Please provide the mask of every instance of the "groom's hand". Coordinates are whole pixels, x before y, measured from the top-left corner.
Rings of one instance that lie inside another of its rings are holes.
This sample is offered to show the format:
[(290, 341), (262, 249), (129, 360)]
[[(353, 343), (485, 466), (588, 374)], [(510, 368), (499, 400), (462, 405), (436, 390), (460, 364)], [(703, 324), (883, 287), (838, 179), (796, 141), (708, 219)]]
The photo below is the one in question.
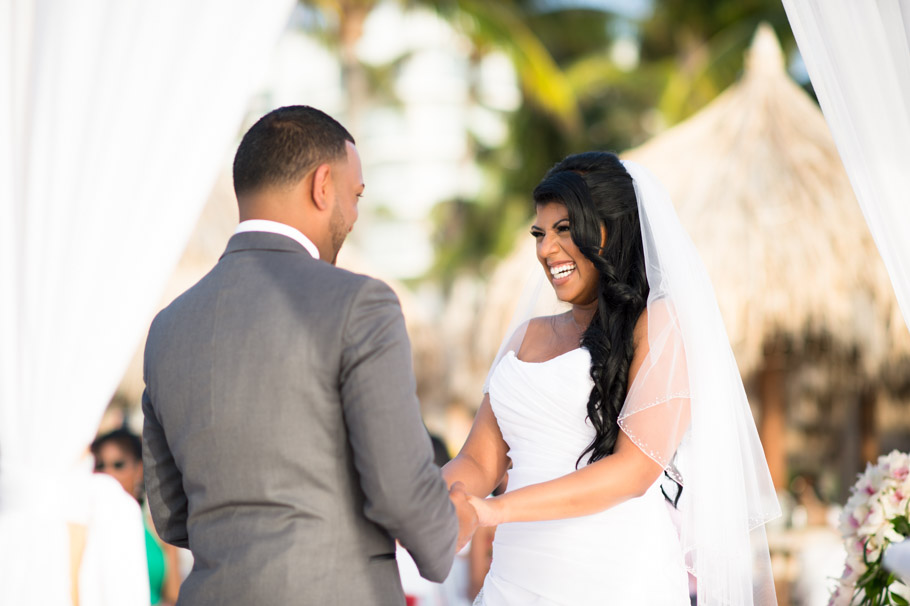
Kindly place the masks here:
[(468, 494), (465, 489), (464, 484), (460, 482), (455, 482), (450, 488), (449, 496), (455, 508), (459, 526), (459, 533), (456, 548), (456, 552), (460, 551), (468, 542), (471, 538), (478, 525), (478, 517), (475, 510), (468, 500)]

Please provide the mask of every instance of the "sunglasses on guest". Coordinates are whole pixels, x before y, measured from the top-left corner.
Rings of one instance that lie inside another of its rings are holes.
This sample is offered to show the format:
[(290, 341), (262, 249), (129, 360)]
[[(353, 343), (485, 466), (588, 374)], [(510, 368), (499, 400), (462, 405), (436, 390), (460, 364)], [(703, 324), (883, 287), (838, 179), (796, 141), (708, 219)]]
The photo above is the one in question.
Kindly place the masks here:
[(122, 459), (107, 463), (100, 461), (96, 462), (94, 469), (97, 472), (102, 472), (106, 469), (121, 470), (125, 468), (128, 462)]

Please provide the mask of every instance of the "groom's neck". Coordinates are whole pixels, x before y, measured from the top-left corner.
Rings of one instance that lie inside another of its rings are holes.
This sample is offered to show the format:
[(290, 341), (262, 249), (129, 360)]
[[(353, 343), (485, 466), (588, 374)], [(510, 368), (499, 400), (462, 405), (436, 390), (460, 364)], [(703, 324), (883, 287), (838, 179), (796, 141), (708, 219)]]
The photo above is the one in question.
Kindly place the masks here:
[(330, 230), (329, 222), (331, 212), (321, 212), (313, 202), (307, 191), (298, 186), (288, 189), (281, 189), (245, 195), (238, 199), (239, 220), (243, 222), (249, 220), (266, 220), (286, 224), (298, 230), (315, 244), (323, 258), (330, 259), (328, 244), (330, 240), (329, 234)]

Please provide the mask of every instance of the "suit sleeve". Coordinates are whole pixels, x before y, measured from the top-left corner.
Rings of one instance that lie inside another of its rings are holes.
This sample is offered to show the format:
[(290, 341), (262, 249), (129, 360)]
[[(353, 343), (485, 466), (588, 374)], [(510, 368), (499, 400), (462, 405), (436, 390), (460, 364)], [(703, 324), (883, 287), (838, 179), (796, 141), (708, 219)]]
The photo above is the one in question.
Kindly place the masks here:
[(397, 297), (384, 283), (368, 279), (355, 295), (344, 327), (340, 384), (342, 403), (355, 464), (365, 496), (365, 516), (384, 528), (410, 552), (422, 576), (432, 581), (441, 582), (447, 575), (453, 561), (458, 525), (446, 486), (434, 461), (431, 442), (421, 419), (407, 333)]
[(179, 547), (189, 548), (186, 524), (187, 516), (187, 497), (183, 490), (182, 475), (177, 467), (168, 445), (164, 431), (156, 414), (149, 386), (149, 346), (145, 354), (144, 371), (146, 386), (142, 398), (142, 410), (144, 415), (143, 438), (143, 460), (146, 494), (151, 515), (156, 529), (162, 540)]

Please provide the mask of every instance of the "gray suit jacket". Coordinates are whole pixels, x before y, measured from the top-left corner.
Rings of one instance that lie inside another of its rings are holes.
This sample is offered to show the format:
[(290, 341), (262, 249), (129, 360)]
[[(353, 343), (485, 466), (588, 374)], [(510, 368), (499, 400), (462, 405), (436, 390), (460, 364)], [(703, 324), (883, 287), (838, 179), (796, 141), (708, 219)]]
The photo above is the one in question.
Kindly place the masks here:
[(404, 604), (395, 556), (395, 538), (410, 551), (425, 578), (441, 582), (453, 562), (457, 522), (419, 413), (407, 335), (397, 297), (384, 283), (313, 259), (298, 242), (278, 234), (251, 232), (234, 235), (219, 263), (199, 282), (157, 315), (150, 329), (145, 352), (144, 459), (148, 501), (157, 530), (164, 541), (191, 549), (196, 563), (180, 591), (181, 605)]

